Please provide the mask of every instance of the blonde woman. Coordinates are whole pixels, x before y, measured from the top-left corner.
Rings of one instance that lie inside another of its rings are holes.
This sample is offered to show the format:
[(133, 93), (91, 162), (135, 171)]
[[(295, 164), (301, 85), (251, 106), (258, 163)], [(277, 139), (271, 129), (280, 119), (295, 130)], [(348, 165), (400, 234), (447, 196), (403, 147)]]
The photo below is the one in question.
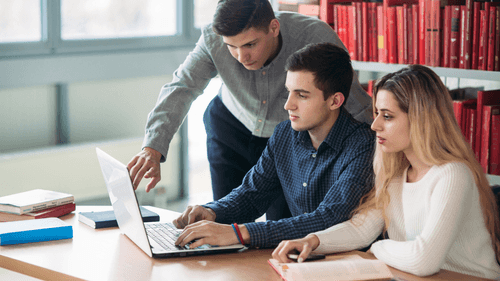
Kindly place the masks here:
[(383, 231), (387, 231), (389, 238), (372, 243), (370, 250), (378, 259), (395, 268), (420, 276), (432, 275), (443, 269), (479, 277), (495, 279), (500, 278), (500, 267), (498, 263), (500, 255), (500, 232), (498, 207), (486, 177), (467, 142), (463, 138), (453, 113), (452, 101), (445, 86), (433, 71), (424, 66), (412, 65), (394, 73), (389, 74), (380, 79), (375, 86), (373, 102), (375, 119), (371, 128), (377, 133), (377, 146), (374, 160), (375, 178), (375, 188), (363, 198), (352, 219), (325, 230), (311, 234), (301, 239), (281, 242), (272, 254), (279, 262), (290, 262), (286, 254), (295, 251), (300, 251), (299, 261), (303, 261), (312, 250), (321, 253), (332, 253), (364, 248), (371, 244)]

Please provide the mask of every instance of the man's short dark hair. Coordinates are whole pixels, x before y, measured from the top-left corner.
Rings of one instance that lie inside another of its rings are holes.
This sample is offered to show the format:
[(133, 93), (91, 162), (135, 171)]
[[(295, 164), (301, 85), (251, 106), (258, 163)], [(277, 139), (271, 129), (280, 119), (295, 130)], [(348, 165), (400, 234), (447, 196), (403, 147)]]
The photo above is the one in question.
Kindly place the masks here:
[(348, 98), (353, 78), (353, 70), (349, 54), (343, 49), (331, 43), (319, 43), (315, 44), (310, 44), (299, 50), (290, 56), (287, 60), (285, 66), (285, 70), (294, 72), (299, 71), (307, 71), (313, 73), (315, 78), (314, 80), (316, 88), (320, 89), (323, 93), (325, 101), (330, 96), (337, 92), (341, 92), (345, 98), (344, 105)]
[(267, 32), (269, 31), (269, 26), (271, 22), (275, 17), (274, 12), (270, 3), (268, 0), (220, 0), (218, 3), (212, 24), (214, 32), (222, 36), (235, 36), (248, 29), (253, 28)]

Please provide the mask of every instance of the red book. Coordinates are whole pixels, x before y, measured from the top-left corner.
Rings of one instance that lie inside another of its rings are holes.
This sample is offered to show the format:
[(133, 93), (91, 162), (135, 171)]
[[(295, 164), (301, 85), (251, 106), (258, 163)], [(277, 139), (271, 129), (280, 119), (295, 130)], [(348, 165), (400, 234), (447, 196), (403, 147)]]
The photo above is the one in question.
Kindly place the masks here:
[(482, 117), (483, 118), (482, 127), (481, 161), (480, 160), (481, 165), (486, 173), (489, 173), (488, 168), (489, 168), (490, 156), (491, 132), (492, 122), (492, 115), (500, 114), (500, 105), (486, 105), (488, 106), (483, 106), (483, 110)]
[(341, 9), (342, 17), (341, 15), (342, 20), (343, 32), (343, 37), (344, 37), (343, 41), (346, 47), (347, 46), (349, 45), (349, 31), (348, 33), (349, 24), (348, 19), (349, 21), (348, 10), (349, 6), (343, 5), (342, 7), (341, 5)]
[(427, 18), (426, 15), (426, 9), (425, 5), (427, 1), (423, 0), (418, 0), (419, 10), (419, 33), (418, 31), (419, 42), (418, 46), (419, 50), (419, 64), (424, 65), (425, 65), (426, 59), (426, 43), (425, 45), (426, 39), (425, 41), (426, 35), (426, 24), (425, 22)]
[(441, 17), (440, 0), (432, 0), (432, 15), (433, 19), (431, 20), (432, 26), (432, 33), (433, 35), (431, 45), (432, 50), (431, 51), (431, 58), (432, 56), (431, 65), (434, 66), (440, 66), (440, 52), (441, 42), (440, 38), (441, 34), (440, 31)]
[(491, 90), (487, 91), (477, 91), (477, 120), (476, 127), (478, 128), (476, 134), (476, 145), (475, 150), (476, 156), (479, 161), (480, 158), (481, 149), (481, 145), (482, 125), (481, 124), (482, 120), (483, 106), (487, 105), (491, 105), (500, 104), (500, 90)]
[(363, 34), (364, 32), (362, 26), (363, 26), (362, 21), (362, 2), (354, 2), (353, 4), (355, 8), (355, 12), (356, 20), (355, 19), (356, 27), (356, 31), (355, 35), (357, 52), (357, 60), (362, 61), (363, 61), (363, 45), (366, 41), (363, 40)]
[(466, 0), (465, 11), (465, 23), (463, 26), (466, 30), (462, 31), (462, 35), (465, 36), (464, 41), (464, 68), (467, 69), (471, 69), (472, 41), (472, 20), (473, 4), (473, 0)]
[[(471, 143), (471, 138), (470, 140), (471, 135), (470, 130), (472, 124), (473, 127), (472, 118), (472, 110), (477, 108), (477, 100), (475, 99), (469, 99), (463, 103), (462, 122), (462, 131), (465, 138), (467, 142)], [(473, 148), (473, 146), (470, 147)]]
[(475, 145), (476, 128), (475, 124), (477, 116), (477, 111), (475, 107), (472, 107), (467, 109), (469, 121), (468, 119), (468, 136), (467, 138), (472, 148), (474, 151)]
[(495, 47), (495, 56), (494, 60), (495, 62), (494, 71), (500, 71), (500, 6), (496, 6), (496, 18), (495, 41), (496, 42)]
[(495, 42), (496, 36), (495, 32), (496, 28), (496, 7), (492, 6), (491, 8), (490, 6), (489, 25), (488, 47), (487, 64), (487, 70), (489, 71), (493, 71), (495, 63), (494, 58), (495, 48), (496, 50)]
[(451, 23), (450, 46), (450, 68), (459, 68), (459, 55), (460, 25), (460, 6), (456, 5), (451, 5)]
[(408, 37), (407, 35), (407, 42), (408, 64), (414, 64), (413, 44), (412, 46), (414, 36), (413, 31), (413, 15), (412, 10), (413, 12), (412, 6), (407, 7), (407, 19), (406, 24)]
[(405, 40), (403, 24), (403, 13), (404, 7), (402, 6), (396, 6), (396, 20), (397, 42), (397, 52), (398, 54), (397, 59), (398, 57), (397, 63), (400, 64), (405, 64), (404, 60), (405, 56), (404, 54), (405, 50)]
[(340, 39), (339, 26), (339, 12), (338, 14), (339, 9), (338, 5), (334, 5), (334, 9), (333, 14), (334, 14), (333, 18), (334, 24), (333, 22), (335, 32), (336, 32)]
[(396, 31), (397, 33), (396, 20), (396, 7), (388, 7), (387, 9), (388, 23), (388, 27), (387, 31), (388, 37), (389, 40), (385, 40), (387, 41), (389, 45), (387, 46), (388, 50), (388, 62), (391, 63), (397, 63), (398, 61), (397, 46), (397, 37)]
[(373, 91), (374, 85), (376, 81), (377, 80), (370, 80), (369, 79), (368, 84), (367, 92), (370, 97), (373, 97)]
[(362, 56), (362, 61), (369, 61), (368, 56), (369, 58), (369, 50), (370, 46), (368, 38), (369, 38), (369, 32), (368, 28), (369, 24), (368, 19), (368, 2), (363, 2), (359, 4), (361, 4), (362, 8), (360, 12), (361, 14), (361, 19), (360, 19), (362, 27), (361, 26), (362, 34), (362, 43), (360, 44), (361, 48)]
[(409, 32), (408, 25), (409, 27), (408, 10), (408, 4), (404, 3), (403, 6), (403, 16), (402, 20), (403, 32), (403, 63), (408, 65), (409, 61), (408, 55), (409, 53), (408, 49), (409, 41)]
[(425, 16), (425, 26), (426, 30), (425, 35), (425, 65), (431, 66), (432, 56), (432, 45), (433, 39), (432, 41), (433, 36), (432, 27), (432, 18), (433, 20), (432, 13), (432, 0), (428, 0), (430, 1), (426, 1), (425, 6), (426, 11)]
[[(486, 16), (486, 11), (482, 10), (480, 10), (480, 23), (479, 48), (478, 53), (479, 51), (478, 64), (478, 69), (482, 71), (485, 65), (485, 59), (484, 50), (485, 50), (484, 46), (487, 46), (487, 35), (485, 32), (487, 27)], [(487, 47), (486, 50), (487, 52)]]
[(419, 12), (419, 8), (418, 4), (414, 4), (413, 6), (412, 4), (412, 22), (413, 38), (412, 42), (411, 47), (413, 50), (413, 64), (420, 64), (419, 57), (419, 15), (418, 10)]
[(70, 213), (74, 211), (76, 207), (75, 203), (70, 203), (61, 205), (46, 209), (38, 211), (26, 213), (21, 215), (8, 213), (0, 212), (0, 222), (14, 221), (25, 220), (38, 219), (52, 217), (59, 217)]
[(495, 175), (500, 175), (500, 112), (497, 111), (492, 114), (491, 124), (492, 122), (491, 129), (491, 134), (490, 155), (489, 167), (488, 169), (490, 174)]
[(319, 16), (322, 21), (324, 21), (330, 25), (332, 25), (334, 24), (333, 17), (334, 16), (333, 11), (333, 6), (335, 2), (336, 1), (328, 0), (320, 0), (320, 12)]
[(443, 49), (443, 66), (446, 67), (450, 67), (450, 46), (451, 26), (451, 6), (445, 6), (444, 23), (444, 28)]
[(378, 62), (383, 63), (387, 63), (387, 55), (385, 42), (384, 21), (384, 17), (383, 6), (377, 6), (377, 35), (378, 41), (377, 39), (378, 53)]
[(465, 5), (461, 5), (460, 8), (460, 36), (459, 34), (460, 41), (460, 45), (459, 50), (460, 48), (459, 55), (459, 68), (464, 70), (465, 66), (465, 28), (466, 24), (465, 20), (466, 16)]
[(357, 40), (356, 33), (357, 35), (356, 14), (356, 10), (354, 5), (350, 6), (347, 6), (348, 24), (347, 32), (348, 36), (348, 49), (351, 60), (357, 60)]
[(453, 100), (453, 107), (456, 119), (459, 126), (464, 137), (468, 136), (467, 135), (467, 128), (466, 126), (467, 122), (467, 118), (466, 109), (469, 105), (477, 103), (476, 99), (469, 99), (465, 100)]
[[(489, 39), (489, 22), (490, 12), (489, 14), (491, 3), (489, 2), (485, 2), (484, 5), (484, 21), (485, 21), (484, 25), (484, 29), (482, 29), (480, 36), (480, 45), (482, 43), (484, 44), (482, 50), (483, 58), (482, 65), (481, 62), (481, 57), (480, 55), (479, 69), (483, 70), (487, 70), (487, 59), (488, 55)], [(481, 42), (481, 40), (484, 40), (484, 42)], [(481, 25), (483, 24), (481, 21)]]
[(479, 45), (480, 23), (480, 14), (481, 2), (477, 1), (473, 3), (473, 21), (472, 42), (472, 47), (471, 68), (474, 69), (478, 69), (479, 51)]

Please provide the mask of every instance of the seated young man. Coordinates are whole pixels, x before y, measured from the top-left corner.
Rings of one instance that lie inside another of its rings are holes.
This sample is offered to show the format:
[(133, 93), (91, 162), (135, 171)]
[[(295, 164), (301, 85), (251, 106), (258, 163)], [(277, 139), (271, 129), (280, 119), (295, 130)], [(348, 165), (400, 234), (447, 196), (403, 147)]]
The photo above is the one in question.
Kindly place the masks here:
[[(180, 217), (172, 222), (179, 228), (185, 228), (176, 243), (181, 246), (198, 239), (189, 246), (193, 248), (204, 244), (219, 245), (228, 245), (240, 243), (254, 247), (274, 247), (283, 240), (303, 237), (312, 232), (322, 230), (349, 219), (353, 210), (357, 207), (361, 197), (371, 189), (373, 180), (372, 161), (375, 137), (368, 124), (358, 122), (342, 107), (349, 95), (353, 74), (350, 58), (346, 51), (330, 43), (310, 44), (290, 56), (286, 62), (287, 77), (286, 84), (289, 94), (284, 107), (289, 112), (289, 121), (284, 121), (277, 126), (257, 164), (247, 173), (241, 185), (222, 199), (200, 206), (189, 206)], [(278, 221), (254, 222), (256, 218), (260, 217), (281, 192), (283, 192), (293, 217), (282, 219)], [(240, 237), (236, 234), (240, 229)]]

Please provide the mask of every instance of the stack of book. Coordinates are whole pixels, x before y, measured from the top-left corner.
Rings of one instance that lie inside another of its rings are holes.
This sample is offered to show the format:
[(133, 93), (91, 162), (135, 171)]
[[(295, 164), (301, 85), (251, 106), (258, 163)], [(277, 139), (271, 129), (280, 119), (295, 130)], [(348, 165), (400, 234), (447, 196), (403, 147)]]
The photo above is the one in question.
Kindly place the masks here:
[(53, 217), (59, 217), (70, 213), (75, 210), (74, 196), (70, 194), (59, 192), (40, 189), (35, 189), (30, 191), (22, 192), (6, 196), (0, 197), (0, 222), (27, 220), (39, 219)]
[(439, 67), (500, 71), (500, 5), (498, 1), (448, 0), (338, 0), (319, 0), (315, 1), (297, 0), (279, 0), (279, 10), (293, 11), (319, 18), (333, 27), (348, 50), (352, 60), (405, 64), (418, 64)]

